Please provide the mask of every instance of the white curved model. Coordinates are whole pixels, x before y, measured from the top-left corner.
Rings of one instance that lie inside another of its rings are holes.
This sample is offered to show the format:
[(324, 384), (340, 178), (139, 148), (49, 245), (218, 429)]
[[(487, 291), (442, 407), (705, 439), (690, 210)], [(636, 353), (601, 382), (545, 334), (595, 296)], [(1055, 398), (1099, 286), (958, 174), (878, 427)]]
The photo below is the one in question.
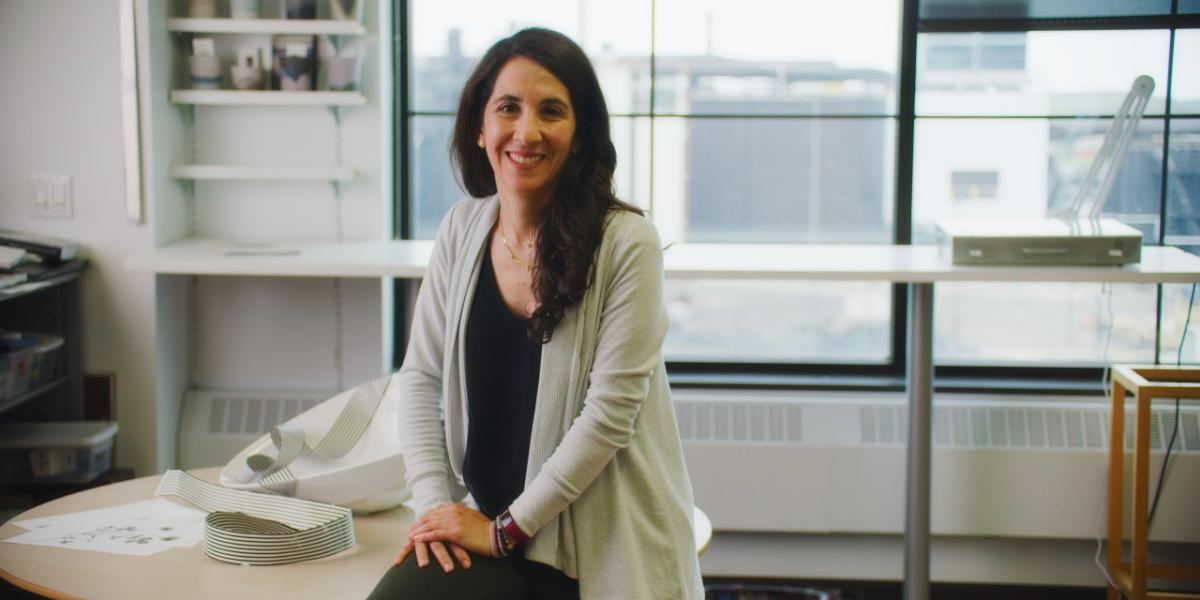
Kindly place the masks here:
[[(398, 426), (399, 396), (393, 374), (368, 425), (355, 445), (342, 456), (332, 459), (321, 458), (308, 450), (319, 445), (354, 395), (356, 388), (341, 393), (298, 415), (277, 428), (281, 430), (303, 428), (306, 451), (285, 466), (294, 480), (293, 497), (347, 506), (356, 512), (373, 512), (393, 507), (407, 499), (409, 494), (405, 485), (403, 460), (400, 452)], [(263, 484), (261, 476), (249, 468), (246, 461), (254, 455), (277, 456), (278, 451), (269, 434), (260, 438), (237, 454), (223, 469), (220, 475), (220, 485), (233, 489), (266, 492), (274, 491)]]

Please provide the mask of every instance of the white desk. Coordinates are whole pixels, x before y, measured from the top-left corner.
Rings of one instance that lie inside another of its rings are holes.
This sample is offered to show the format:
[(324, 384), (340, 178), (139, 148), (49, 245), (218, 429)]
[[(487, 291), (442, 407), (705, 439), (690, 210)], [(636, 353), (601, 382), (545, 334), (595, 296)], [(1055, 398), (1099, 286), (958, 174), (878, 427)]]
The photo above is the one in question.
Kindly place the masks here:
[[(968, 267), (951, 265), (939, 257), (935, 246), (849, 245), (679, 244), (669, 247), (664, 254), (665, 274), (668, 279), (712, 279), (885, 281), (897, 283), (929, 283), (941, 281), (1179, 283), (1195, 282), (1198, 258), (1171, 247), (1143, 247), (1142, 263), (1125, 267)], [(434, 244), (430, 241), (386, 241), (307, 243), (238, 244), (216, 239), (192, 238), (164, 246), (152, 253), (128, 258), (125, 267), (130, 270), (167, 275), (200, 275), (373, 278), (388, 277), (417, 279), (423, 277)]]
[[(375, 514), (354, 516), (356, 546), (319, 560), (284, 565), (247, 567), (222, 563), (203, 555), (203, 542), (189, 548), (175, 548), (147, 557), (120, 555), (49, 547), (0, 543), (0, 577), (17, 587), (53, 598), (71, 599), (82, 598), (125, 600), (146, 598), (252, 600), (283, 598), (294, 600), (366, 597), (390, 566), (401, 545), (414, 514), (403, 507)], [(91, 489), (45, 503), (11, 519), (17, 521), (118, 505), (152, 498), (162, 475), (155, 475)], [(702, 555), (711, 540), (712, 528), (707, 516), (697, 507), (693, 507), (694, 539), (697, 551)], [(193, 470), (191, 474), (210, 482), (217, 482), (220, 467)], [(26, 531), (8, 522), (0, 528), (0, 540)]]
[[(905, 562), (905, 598), (919, 600), (929, 598), (929, 531), (932, 371), (933, 283), (938, 282), (1083, 282), (1106, 283), (1200, 283), (1200, 258), (1171, 247), (1143, 247), (1141, 263), (1122, 267), (979, 267), (955, 266), (939, 257), (935, 246), (841, 245), (678, 244), (665, 251), (665, 276), (670, 279), (711, 279), (880, 281), (909, 284), (909, 344), (906, 377), (909, 408), (909, 429)], [(151, 255), (129, 259), (128, 269), (168, 274), (421, 278), (433, 247), (428, 241), (390, 241), (331, 244), (281, 244), (276, 248), (256, 248), (259, 252), (291, 251), (295, 254), (223, 256), (228, 243), (210, 240), (187, 240), (162, 248)]]
[[(132, 600), (170, 598), (181, 599), (262, 600), (281, 597), (296, 600), (338, 598), (365, 598), (392, 564), (413, 516), (410, 510), (399, 508), (378, 514), (353, 517), (357, 544), (353, 548), (323, 559), (287, 565), (246, 567), (214, 561), (203, 554), (203, 542), (189, 548), (175, 548), (147, 557), (0, 543), (0, 576), (16, 586), (51, 598)], [(48, 502), (15, 517), (14, 521), (112, 506), (152, 498), (161, 476), (156, 475), (95, 488)], [(216, 481), (220, 468), (210, 468), (190, 472), (206, 481)], [(26, 532), (9, 522), (0, 527), (0, 539)]]

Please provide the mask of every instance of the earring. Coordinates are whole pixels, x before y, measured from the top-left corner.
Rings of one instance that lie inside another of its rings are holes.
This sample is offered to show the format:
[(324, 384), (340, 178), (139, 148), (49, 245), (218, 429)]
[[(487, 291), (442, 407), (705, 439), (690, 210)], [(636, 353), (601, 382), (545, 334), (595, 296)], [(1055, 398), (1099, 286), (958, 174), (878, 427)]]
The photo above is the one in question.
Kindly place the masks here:
[(485, 143), (484, 139), (482, 135), (480, 135), (477, 140), (477, 144), (481, 149), (485, 147)]

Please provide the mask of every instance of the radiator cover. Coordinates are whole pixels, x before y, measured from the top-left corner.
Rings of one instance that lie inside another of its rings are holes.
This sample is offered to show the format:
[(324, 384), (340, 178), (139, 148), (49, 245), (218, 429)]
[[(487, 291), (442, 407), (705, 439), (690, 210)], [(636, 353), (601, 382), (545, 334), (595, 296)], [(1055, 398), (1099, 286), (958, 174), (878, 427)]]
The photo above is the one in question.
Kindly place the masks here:
[[(697, 504), (708, 514), (717, 530), (806, 533), (897, 534), (904, 530), (907, 409), (903, 395), (838, 393), (718, 392), (684, 390), (675, 392), (676, 409)], [(931, 503), (931, 528), (934, 535), (1090, 539), (1097, 535), (1106, 492), (1108, 433), (1107, 403), (1104, 399), (1066, 400), (1062, 398), (955, 396), (939, 395), (934, 403)], [(1200, 410), (1185, 403), (1167, 482), (1150, 537), (1157, 541), (1200, 542), (1200, 522), (1194, 506), (1200, 491)], [(1151, 485), (1155, 484), (1174, 416), (1172, 405), (1155, 404), (1151, 432)], [(1131, 448), (1132, 432), (1124, 443)]]

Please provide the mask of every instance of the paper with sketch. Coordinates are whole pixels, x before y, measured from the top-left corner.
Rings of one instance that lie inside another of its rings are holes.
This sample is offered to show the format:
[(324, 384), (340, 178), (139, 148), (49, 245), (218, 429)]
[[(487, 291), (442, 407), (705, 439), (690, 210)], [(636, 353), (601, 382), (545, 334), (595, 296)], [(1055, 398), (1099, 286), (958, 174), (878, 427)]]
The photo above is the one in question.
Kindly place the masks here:
[(147, 556), (175, 547), (190, 547), (202, 540), (206, 512), (178, 504), (163, 498), (155, 498), (150, 500), (107, 508), (14, 522), (18, 526), (30, 531), (4, 540), (8, 543), (47, 546), (141, 556)]

